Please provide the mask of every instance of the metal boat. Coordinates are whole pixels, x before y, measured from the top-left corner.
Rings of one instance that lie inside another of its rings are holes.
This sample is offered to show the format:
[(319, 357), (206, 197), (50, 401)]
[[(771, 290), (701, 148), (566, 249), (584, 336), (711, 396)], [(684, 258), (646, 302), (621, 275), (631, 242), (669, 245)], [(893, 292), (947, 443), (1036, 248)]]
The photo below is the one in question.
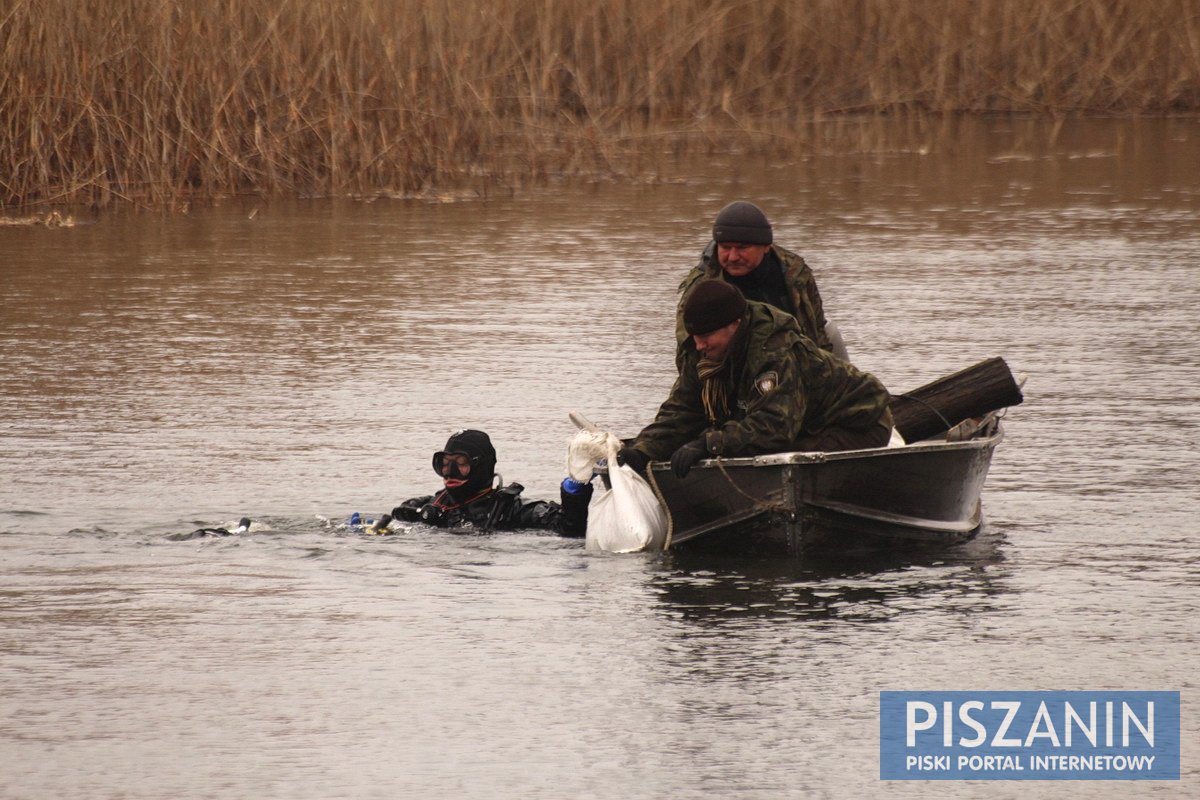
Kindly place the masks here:
[(1000, 419), (994, 414), (967, 421), (936, 437), (905, 445), (838, 452), (797, 452), (701, 461), (683, 480), (675, 477), (667, 463), (655, 462), (649, 469), (650, 482), (669, 513), (668, 548), (714, 547), (772, 551), (800, 555), (812, 549), (848, 550), (902, 544), (946, 544), (967, 540), (979, 530), (982, 520), (981, 495), (994, 450), (1004, 437)]

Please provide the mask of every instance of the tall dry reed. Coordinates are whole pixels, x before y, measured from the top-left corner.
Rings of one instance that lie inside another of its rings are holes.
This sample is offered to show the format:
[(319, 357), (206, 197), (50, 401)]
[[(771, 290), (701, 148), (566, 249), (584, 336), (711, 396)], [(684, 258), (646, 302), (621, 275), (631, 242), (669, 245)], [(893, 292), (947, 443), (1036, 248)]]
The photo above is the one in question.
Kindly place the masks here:
[(812, 120), (857, 113), (1039, 112), (1048, 113), (1167, 113), (1200, 111), (1200, 0), (526, 0), (105, 0), (5, 0), (0, 5), (0, 205), (131, 202), (170, 206), (188, 198), (237, 193), (327, 195), (409, 193), (437, 186), (512, 183), (553, 174), (629, 170), (670, 146), (804, 142)]

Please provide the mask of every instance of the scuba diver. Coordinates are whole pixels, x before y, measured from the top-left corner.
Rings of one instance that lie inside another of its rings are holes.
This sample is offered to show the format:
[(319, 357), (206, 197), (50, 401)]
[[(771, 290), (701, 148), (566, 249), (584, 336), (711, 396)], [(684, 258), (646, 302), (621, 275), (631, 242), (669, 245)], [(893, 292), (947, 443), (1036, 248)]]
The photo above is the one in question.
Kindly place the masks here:
[(436, 494), (412, 498), (395, 507), (390, 516), (398, 520), (423, 523), (440, 528), (465, 528), (483, 532), (524, 529), (546, 529), (565, 537), (580, 538), (585, 537), (589, 504), (593, 491), (592, 484), (566, 478), (560, 486), (560, 502), (522, 499), (521, 494), (524, 488), (520, 483), (503, 484), (495, 470), (496, 452), (487, 434), (477, 430), (460, 430), (450, 436), (444, 448), (432, 455), (433, 470), (442, 477), (444, 489)]
[(232, 530), (226, 527), (208, 527), (197, 529), (189, 533), (168, 534), (165, 538), (174, 541), (181, 541), (205, 537), (226, 537), (249, 532), (251, 527), (251, 521), (249, 517), (242, 517)]

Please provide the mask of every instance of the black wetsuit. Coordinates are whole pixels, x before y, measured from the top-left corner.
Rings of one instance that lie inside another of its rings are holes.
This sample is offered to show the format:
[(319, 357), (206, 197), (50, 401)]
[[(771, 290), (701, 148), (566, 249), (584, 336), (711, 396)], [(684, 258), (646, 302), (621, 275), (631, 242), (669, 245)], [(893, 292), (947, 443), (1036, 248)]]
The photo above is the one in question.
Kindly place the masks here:
[(526, 500), (520, 497), (524, 487), (517, 482), (501, 488), (490, 488), (458, 502), (445, 490), (435, 495), (410, 498), (392, 510), (392, 518), (413, 522), (419, 521), (442, 528), (461, 529), (483, 532), (502, 530), (537, 529), (551, 530), (562, 536), (576, 538), (585, 537), (588, 509), (593, 489), (590, 484), (584, 484), (576, 494), (560, 487), (560, 503), (537, 500)]

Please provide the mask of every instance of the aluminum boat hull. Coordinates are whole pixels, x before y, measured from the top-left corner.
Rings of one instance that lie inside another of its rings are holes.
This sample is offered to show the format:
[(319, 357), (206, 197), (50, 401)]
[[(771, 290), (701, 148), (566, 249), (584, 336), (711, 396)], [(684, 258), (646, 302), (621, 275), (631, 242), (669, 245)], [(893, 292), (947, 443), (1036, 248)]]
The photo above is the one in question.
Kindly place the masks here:
[(848, 549), (879, 546), (949, 544), (971, 538), (982, 524), (981, 496), (994, 450), (1004, 436), (998, 420), (993, 419), (965, 440), (932, 439), (904, 446), (825, 453), (784, 453), (753, 457), (702, 461), (683, 479), (676, 478), (664, 462), (651, 465), (652, 483), (670, 514), (670, 548), (714, 547), (782, 551), (798, 555), (813, 548)]

